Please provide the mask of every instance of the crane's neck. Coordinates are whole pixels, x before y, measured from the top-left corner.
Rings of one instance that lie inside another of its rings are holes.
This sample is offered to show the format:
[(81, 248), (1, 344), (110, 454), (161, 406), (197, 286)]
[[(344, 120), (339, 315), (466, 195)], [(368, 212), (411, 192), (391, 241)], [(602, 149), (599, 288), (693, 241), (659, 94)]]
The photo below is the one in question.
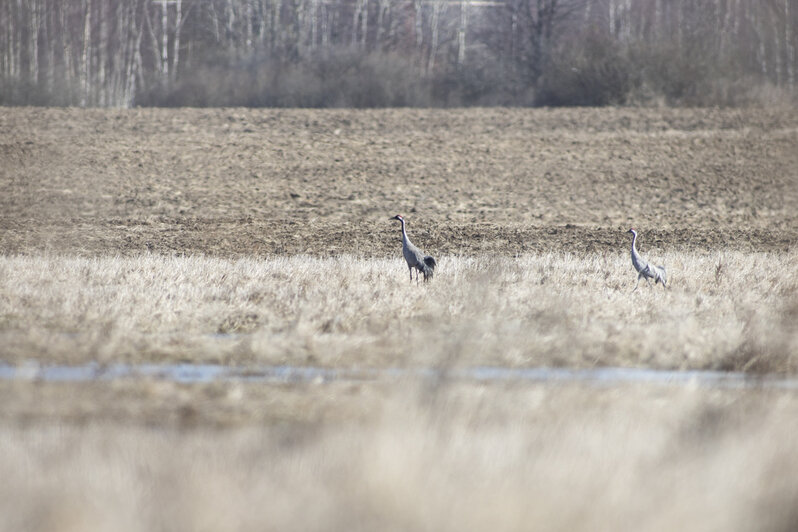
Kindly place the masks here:
[(404, 219), (400, 219), (401, 224), (402, 236), (403, 242), (409, 242), (409, 240), (407, 236), (405, 223)]
[(631, 233), (633, 234), (633, 238), (632, 242), (631, 251), (632, 256), (635, 257), (639, 256), (639, 254), (636, 248), (636, 244), (637, 234), (635, 233)]

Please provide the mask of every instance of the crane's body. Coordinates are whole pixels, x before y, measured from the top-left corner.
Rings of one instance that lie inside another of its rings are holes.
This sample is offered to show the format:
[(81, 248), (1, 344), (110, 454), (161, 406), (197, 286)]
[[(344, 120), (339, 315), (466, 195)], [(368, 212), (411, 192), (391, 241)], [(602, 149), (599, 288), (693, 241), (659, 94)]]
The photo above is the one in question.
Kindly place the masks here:
[(633, 266), (638, 273), (637, 282), (633, 291), (637, 289), (641, 278), (645, 279), (647, 283), (651, 286), (650, 279), (654, 279), (655, 283), (662, 282), (663, 288), (667, 288), (667, 275), (664, 266), (658, 266), (648, 263), (639, 253), (636, 248), (637, 232), (633, 229), (627, 231), (633, 235), (631, 250), (631, 257)]
[(401, 221), (402, 239), (402, 248), (403, 254), (409, 269), (411, 283), (413, 278), (413, 269), (417, 269), (416, 277), (417, 283), (419, 271), (423, 276), (425, 281), (433, 277), (436, 262), (434, 258), (430, 256), (426, 256), (408, 239), (404, 218), (400, 215), (390, 218)]

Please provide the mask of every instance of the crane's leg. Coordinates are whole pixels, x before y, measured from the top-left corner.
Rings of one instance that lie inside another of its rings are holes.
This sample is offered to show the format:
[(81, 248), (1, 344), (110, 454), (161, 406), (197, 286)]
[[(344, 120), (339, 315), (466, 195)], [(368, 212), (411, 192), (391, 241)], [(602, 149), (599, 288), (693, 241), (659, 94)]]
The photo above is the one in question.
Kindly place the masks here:
[(636, 291), (638, 289), (639, 283), (641, 276), (641, 274), (639, 274), (637, 278), (637, 281), (635, 287), (632, 292)]
[(412, 270), (413, 270), (412, 266), (409, 266), (410, 282), (412, 283), (413, 278), (412, 274)]

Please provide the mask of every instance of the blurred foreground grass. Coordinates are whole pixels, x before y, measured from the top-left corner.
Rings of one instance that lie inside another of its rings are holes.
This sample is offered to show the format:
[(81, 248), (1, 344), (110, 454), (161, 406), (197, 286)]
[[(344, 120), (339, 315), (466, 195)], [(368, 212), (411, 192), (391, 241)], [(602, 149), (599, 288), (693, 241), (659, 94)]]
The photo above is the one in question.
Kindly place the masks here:
[[(200, 385), (173, 386), (166, 383), (100, 384), (90, 393), (73, 386), (26, 383), (0, 385), (4, 401), (19, 402), (26, 389), (61, 410), (86, 408), (82, 422), (60, 412), (55, 420), (26, 417), (0, 422), (0, 529), (37, 531), (267, 530), (750, 530), (792, 530), (798, 522), (795, 503), (798, 492), (798, 395), (794, 392), (635, 385), (613, 387), (545, 384), (403, 383), (392, 386), (311, 384), (264, 390), (262, 386), (232, 385), (222, 394)], [(284, 408), (282, 420), (269, 416), (268, 411)], [(214, 417), (228, 421), (223, 426), (207, 422)], [(33, 411), (44, 408), (41, 402), (27, 405)]]

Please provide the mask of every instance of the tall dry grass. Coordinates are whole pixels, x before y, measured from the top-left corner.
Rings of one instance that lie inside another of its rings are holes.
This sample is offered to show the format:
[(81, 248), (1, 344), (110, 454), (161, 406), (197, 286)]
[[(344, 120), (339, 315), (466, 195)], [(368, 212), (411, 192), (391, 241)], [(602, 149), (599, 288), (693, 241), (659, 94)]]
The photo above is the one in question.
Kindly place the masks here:
[(439, 530), (702, 531), (793, 530), (798, 519), (794, 505), (798, 492), (798, 397), (796, 393), (631, 386), (615, 388), (547, 385), (507, 387), (463, 383), (426, 392), (409, 384), (379, 403), (376, 414), (365, 421), (335, 424), (247, 426), (225, 430), (164, 428), (152, 421), (147, 425), (117, 423), (0, 425), (0, 530), (158, 531), (163, 530)]
[(235, 260), (198, 257), (143, 256), (132, 258), (89, 258), (54, 256), (0, 257), (0, 342), (3, 359), (16, 364), (32, 357), (43, 363), (170, 361), (220, 362), (234, 364), (311, 364), (333, 366), (429, 366), (478, 365), (587, 367), (596, 365), (641, 366), (659, 368), (705, 368), (793, 373), (798, 367), (798, 274), (795, 253), (650, 253), (652, 259), (667, 266), (671, 280), (669, 290), (644, 285), (632, 293), (636, 277), (625, 251), (614, 254), (537, 254), (513, 258), (441, 256), (433, 283), (411, 284), (402, 257), (388, 259), (287, 257)]

